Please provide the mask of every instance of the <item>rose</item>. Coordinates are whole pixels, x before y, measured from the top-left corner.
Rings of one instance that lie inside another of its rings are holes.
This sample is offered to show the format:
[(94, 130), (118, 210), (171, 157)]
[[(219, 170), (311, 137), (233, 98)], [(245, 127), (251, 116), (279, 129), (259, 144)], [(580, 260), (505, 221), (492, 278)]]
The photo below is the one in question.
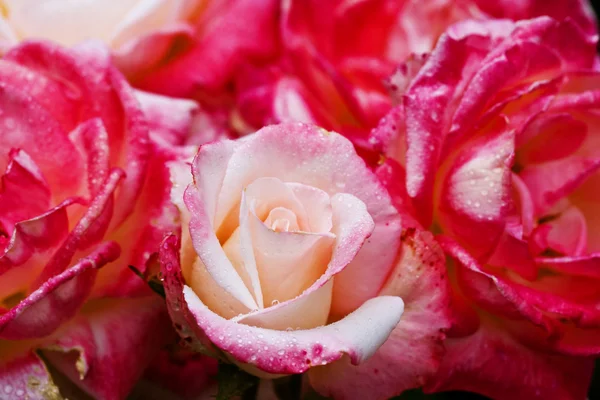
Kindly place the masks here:
[(597, 181), (600, 149), (597, 138), (598, 73), (593, 70), (596, 62), (596, 36), (587, 35), (571, 21), (556, 22), (547, 17), (516, 23), (505, 21), (459, 23), (448, 30), (408, 88), (403, 101), (373, 132), (372, 141), (388, 158), (378, 172), (394, 194), (398, 206), (414, 217), (413, 224), (430, 227), (451, 260), (448, 265), (454, 292), (455, 325), (447, 342), (448, 352), (436, 377), (428, 384), (429, 390), (470, 390), (500, 399), (577, 399), (585, 397), (593, 365), (589, 356), (598, 355), (600, 333), (598, 254), (596, 227), (598, 197), (594, 188)]
[(448, 326), (446, 311), (447, 304), (441, 252), (429, 235), (412, 230), (404, 231), (404, 245), (400, 247), (400, 221), (387, 193), (355, 152), (350, 142), (338, 134), (304, 124), (285, 124), (264, 128), (253, 135), (234, 141), (222, 141), (202, 146), (194, 159), (191, 176), (188, 165), (173, 164), (174, 200), (182, 214), (183, 228), (180, 241), (177, 236), (167, 237), (160, 252), (167, 302), (175, 326), (192, 347), (230, 360), (249, 372), (266, 378), (308, 371), (311, 383), (321, 393), (341, 398), (364, 397), (384, 399), (421, 384), (438, 366), (443, 335), (440, 331)]
[[(100, 40), (111, 48), (114, 62), (125, 75), (138, 86), (156, 92), (173, 95), (193, 95), (200, 90), (219, 90), (228, 82), (235, 67), (245, 57), (262, 57), (273, 51), (274, 31), (277, 3), (273, 0), (250, 1), (246, 0), (213, 1), (195, 0), (163, 0), (121, 1), (109, 5), (103, 0), (76, 2), (64, 0), (23, 1), (8, 0), (0, 2), (3, 11), (0, 21), (0, 40), (5, 48), (30, 38), (41, 38), (51, 40), (66, 46), (73, 46), (89, 39)], [(254, 24), (244, 25), (236, 23), (251, 16)]]
[[(95, 45), (68, 51), (50, 43), (31, 42), (12, 48), (0, 62), (0, 169), (2, 173), (0, 193), (0, 392), (4, 398), (43, 398), (57, 390), (37, 352), (41, 349), (46, 359), (95, 398), (124, 398), (169, 333), (165, 307), (157, 296), (151, 296), (145, 284), (126, 267), (131, 264), (144, 272), (165, 233), (176, 226), (174, 207), (169, 202), (170, 182), (165, 162), (174, 158), (174, 145), (187, 135), (194, 116), (194, 106), (188, 101), (178, 101), (139, 94), (148, 115), (144, 114), (134, 93), (110, 62), (109, 53)], [(161, 100), (162, 112), (153, 110), (152, 103)]]
[[(483, 19), (506, 18), (517, 20), (543, 15), (559, 18), (572, 17), (586, 32), (595, 33), (594, 15), (587, 1), (575, 0), (507, 0), (503, 1), (471, 0), (452, 1), (448, 0), (418, 1), (397, 0), (327, 1), (286, 0), (283, 4), (281, 31), (283, 49), (279, 62), (247, 68), (238, 78), (237, 112), (243, 124), (237, 120), (237, 129), (245, 133), (269, 123), (292, 121), (310, 122), (340, 132), (361, 146), (371, 147), (366, 140), (368, 133), (393, 105), (393, 99), (401, 96), (403, 87), (423, 61), (422, 54), (430, 52), (445, 29), (455, 22), (471, 18)], [(395, 93), (394, 98), (389, 96), (390, 91)]]

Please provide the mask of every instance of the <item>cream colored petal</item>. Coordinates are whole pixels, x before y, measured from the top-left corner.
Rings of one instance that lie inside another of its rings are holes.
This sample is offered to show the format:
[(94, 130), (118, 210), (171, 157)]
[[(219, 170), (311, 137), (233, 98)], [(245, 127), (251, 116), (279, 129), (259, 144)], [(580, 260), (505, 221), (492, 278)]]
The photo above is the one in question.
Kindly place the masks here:
[(42, 38), (55, 41), (63, 45), (72, 46), (85, 40), (95, 38), (108, 43), (116, 27), (127, 13), (134, 7), (138, 0), (126, 0), (112, 1), (108, 6), (106, 0), (10, 0), (5, 2), (11, 24), (21, 38)]
[(315, 233), (322, 233), (329, 232), (332, 228), (332, 211), (330, 197), (328, 193), (316, 187), (306, 185), (299, 183), (285, 183), (294, 193), (303, 206), (306, 212), (310, 228), (308, 231)]
[(210, 310), (224, 318), (229, 319), (239, 315), (248, 313), (250, 309), (232, 296), (232, 295), (221, 287), (212, 277), (201, 260), (198, 257), (193, 264), (193, 268), (189, 269), (181, 268), (184, 273), (184, 279), (193, 289), (196, 294), (201, 300)]
[(316, 234), (300, 232), (277, 232), (269, 228), (258, 219), (256, 215), (252, 214), (248, 218), (248, 226), (252, 236), (253, 250), (260, 281), (265, 306), (269, 306), (274, 302), (282, 302), (296, 297), (313, 284), (324, 272), (330, 260), (335, 237), (332, 233)]
[(331, 302), (333, 285), (333, 278), (321, 287), (310, 293), (305, 296), (301, 296), (285, 303), (281, 303), (268, 308), (247, 314), (234, 319), (234, 321), (251, 326), (277, 330), (287, 330), (310, 329), (327, 324)]

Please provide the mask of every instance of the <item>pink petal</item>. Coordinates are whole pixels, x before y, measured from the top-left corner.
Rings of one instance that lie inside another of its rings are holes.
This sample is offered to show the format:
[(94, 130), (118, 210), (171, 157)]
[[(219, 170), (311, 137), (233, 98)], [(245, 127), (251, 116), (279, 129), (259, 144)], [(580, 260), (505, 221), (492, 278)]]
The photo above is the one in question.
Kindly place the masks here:
[[(148, 293), (147, 285), (130, 271), (128, 266), (133, 265), (141, 271), (145, 273), (148, 264), (154, 260), (161, 242), (167, 233), (176, 232), (180, 224), (178, 211), (175, 205), (171, 203), (170, 193), (172, 185), (167, 164), (177, 156), (172, 153), (170, 146), (164, 149), (153, 143), (152, 150), (152, 156), (148, 165), (147, 174), (152, 179), (146, 179), (141, 190), (142, 195), (137, 201), (136, 207), (123, 224), (108, 234), (107, 239), (123, 243), (127, 241), (128, 245), (123, 247), (121, 256), (117, 262), (112, 263), (99, 271), (94, 290), (93, 296), (116, 296)], [(187, 178), (190, 174), (190, 168), (187, 164)]]
[(192, 124), (195, 116), (199, 109), (199, 105), (195, 102), (190, 100), (170, 98), (142, 91), (135, 91), (136, 97), (140, 103), (149, 126), (150, 135), (153, 140), (161, 143), (165, 142), (171, 144), (177, 145), (185, 143), (191, 131)]
[(78, 125), (69, 135), (74, 142), (79, 144), (83, 154), (85, 154), (87, 165), (88, 188), (90, 197), (97, 195), (103, 184), (110, 172), (110, 150), (108, 142), (108, 135), (100, 118), (95, 118), (86, 121)]
[(341, 358), (344, 353), (348, 354), (353, 364), (358, 364), (372, 355), (387, 338), (398, 321), (403, 310), (403, 301), (397, 297), (379, 297), (367, 301), (359, 309), (337, 322), (320, 328), (290, 332), (253, 327), (226, 320), (211, 312), (197, 297), (189, 287), (184, 287), (184, 298), (197, 323), (215, 345), (231, 355), (239, 363), (252, 365), (264, 372), (275, 374), (301, 373), (316, 365), (324, 365)]
[(401, 320), (382, 347), (368, 360), (355, 367), (342, 359), (323, 368), (315, 369), (309, 372), (310, 382), (322, 395), (338, 398), (389, 398), (409, 389), (419, 387), (438, 370), (442, 357), (444, 333), (450, 326), (448, 311), (450, 299), (445, 273), (445, 257), (430, 234), (422, 231), (409, 230), (405, 236), (400, 258), (393, 272), (382, 290), (381, 294), (401, 297), (405, 303), (405, 310)]
[(584, 255), (586, 253), (587, 237), (587, 229), (585, 217), (576, 207), (569, 207), (556, 218), (546, 223), (539, 225), (533, 232), (530, 240), (535, 247), (534, 251), (538, 254), (542, 253), (546, 250), (552, 250), (565, 255), (576, 256)]
[[(180, 258), (181, 244), (177, 236), (172, 234), (167, 236), (161, 244), (159, 253), (161, 269), (164, 279), (163, 283), (165, 289), (167, 308), (174, 327), (190, 348), (203, 353), (217, 356), (217, 351), (201, 329), (198, 326), (189, 310), (183, 295), (183, 290), (185, 285), (182, 271)], [(210, 285), (210, 287), (219, 287), (216, 285)], [(211, 276), (206, 273), (209, 278)]]
[[(520, 340), (540, 348), (560, 351), (567, 354), (580, 355), (597, 354), (600, 344), (597, 339), (600, 326), (600, 314), (595, 305), (598, 293), (594, 289), (598, 284), (596, 279), (572, 277), (554, 274), (541, 274), (534, 282), (524, 282), (515, 278), (501, 270), (495, 271), (496, 275), (483, 271), (468, 254), (446, 238), (441, 238), (440, 242), (447, 253), (457, 260), (457, 282), (462, 292), (481, 309), (499, 317), (503, 317), (511, 322), (506, 324), (506, 329), (514, 329)], [(574, 262), (574, 267), (584, 271), (591, 265), (580, 262)], [(574, 260), (567, 259), (558, 264), (566, 266)], [(551, 262), (549, 268), (554, 268)], [(545, 268), (542, 263), (539, 268)]]
[(134, 36), (113, 50), (114, 64), (135, 83), (136, 78), (145, 74), (151, 73), (152, 69), (160, 65), (171, 49), (178, 43), (190, 43), (193, 38), (193, 28), (189, 25), (185, 23), (174, 23), (163, 27), (153, 32), (137, 36)]
[[(0, 80), (7, 81), (0, 96), (0, 101), (3, 111), (0, 121), (4, 126), (2, 135), (0, 139), (0, 168), (4, 169), (8, 163), (9, 149), (20, 149), (26, 152), (36, 163), (54, 195), (58, 197), (59, 201), (65, 199), (64, 193), (76, 193), (82, 182), (84, 168), (83, 161), (76, 149), (68, 138), (64, 129), (35, 97), (30, 96), (19, 87), (21, 74), (25, 74), (22, 67), (16, 70), (10, 63), (3, 61), (0, 65)], [(60, 165), (55, 162), (56, 156), (63, 161)], [(31, 76), (35, 76), (34, 72), (27, 71)], [(40, 138), (38, 132), (45, 132)], [(8, 74), (15, 76), (10, 78)]]
[(585, 32), (591, 35), (596, 35), (596, 22), (593, 10), (589, 2), (582, 0), (553, 1), (537, 0), (531, 0), (520, 2), (516, 2), (512, 0), (502, 0), (495, 2), (490, 2), (483, 0), (478, 0), (474, 2), (484, 11), (494, 17), (499, 18), (510, 18), (516, 20), (526, 19), (534, 16), (547, 15), (557, 20), (561, 20), (568, 17), (575, 21), (580, 28)]
[[(169, 63), (154, 71), (138, 83), (139, 87), (154, 92), (175, 96), (184, 96), (193, 94), (198, 88), (217, 89), (227, 82), (237, 66), (244, 62), (247, 58), (252, 59), (268, 56), (276, 49), (277, 2), (270, 0), (252, 1), (242, 0), (240, 1), (210, 4), (204, 11), (196, 31), (196, 39), (192, 46)], [(254, 23), (249, 25), (241, 25), (236, 22), (249, 16), (253, 18)]]
[(572, 193), (579, 185), (600, 169), (600, 158), (595, 157), (591, 158), (576, 156), (570, 157), (535, 165), (528, 166), (520, 172), (519, 176), (527, 186), (532, 196), (536, 211), (536, 215), (543, 215), (549, 212), (551, 207), (556, 204), (556, 202)]
[(43, 399), (49, 393), (58, 394), (58, 389), (53, 382), (42, 361), (28, 348), (18, 354), (10, 354), (15, 352), (14, 350), (8, 354), (5, 348), (0, 351), (1, 356), (0, 367), (0, 392), (5, 400), (18, 400), (26, 398), (34, 400)]
[(113, 194), (119, 181), (123, 178), (123, 172), (119, 170), (112, 170), (103, 184), (97, 195), (92, 201), (88, 208), (56, 252), (52, 256), (36, 280), (37, 284), (40, 284), (63, 271), (70, 262), (78, 250), (83, 250), (101, 241), (107, 230), (113, 214)]
[(47, 263), (50, 256), (69, 234), (69, 222), (67, 212), (67, 207), (78, 201), (69, 199), (64, 202), (35, 218), (17, 223), (9, 242), (4, 250), (0, 255), (0, 293), (4, 294), (26, 292)]
[[(125, 398), (142, 374), (144, 370), (160, 349), (173, 335), (162, 300), (155, 296), (145, 298), (116, 300), (92, 304), (75, 319), (57, 333), (57, 339), (48, 346), (52, 351), (44, 352), (50, 362), (74, 382), (95, 398), (112, 399)], [(73, 352), (78, 353), (77, 362), (73, 361)]]
[(531, 122), (521, 134), (521, 140), (528, 138), (527, 142), (520, 144), (518, 148), (517, 161), (520, 165), (524, 165), (541, 163), (563, 158), (568, 156), (575, 152), (583, 143), (588, 133), (587, 127), (585, 123), (577, 120), (567, 114), (558, 114), (554, 115), (550, 114), (539, 117)]
[(49, 279), (42, 285), (23, 300), (15, 307), (6, 313), (0, 316), (0, 336), (9, 339), (17, 339), (41, 337), (51, 333), (67, 320), (73, 316), (88, 296), (95, 279), (97, 269), (107, 263), (116, 259), (119, 254), (119, 247), (113, 242), (108, 242), (90, 255), (62, 273)]
[(539, 272), (530, 248), (531, 243), (526, 239), (518, 236), (508, 230), (503, 233), (498, 242), (494, 251), (487, 260), (486, 263), (496, 267), (508, 269), (517, 273), (526, 279), (532, 281), (536, 279)]
[(443, 182), (439, 202), (438, 222), (444, 231), (455, 238), (477, 258), (489, 253), (496, 244), (505, 227), (505, 219), (510, 207), (511, 197), (511, 164), (514, 147), (513, 136), (510, 131), (504, 131), (505, 126), (501, 126), (499, 131), (493, 132), (488, 136), (467, 145), (458, 153), (446, 176), (441, 178)]
[(0, 223), (5, 231), (5, 233), (10, 233), (17, 222), (35, 217), (45, 212), (49, 208), (51, 199), (49, 188), (41, 172), (33, 160), (22, 150), (12, 150), (9, 154), (10, 159), (5, 173), (1, 176), (0, 195), (0, 207), (3, 211), (0, 217)]
[(452, 390), (463, 390), (470, 391), (501, 400), (527, 400), (531, 399), (566, 400), (578, 400), (586, 397), (593, 369), (593, 359), (570, 357), (535, 351), (518, 343), (505, 332), (500, 325), (488, 323), (480, 328), (474, 335), (458, 339), (447, 340), (448, 353), (444, 358), (438, 373), (425, 387), (427, 392), (434, 392)]

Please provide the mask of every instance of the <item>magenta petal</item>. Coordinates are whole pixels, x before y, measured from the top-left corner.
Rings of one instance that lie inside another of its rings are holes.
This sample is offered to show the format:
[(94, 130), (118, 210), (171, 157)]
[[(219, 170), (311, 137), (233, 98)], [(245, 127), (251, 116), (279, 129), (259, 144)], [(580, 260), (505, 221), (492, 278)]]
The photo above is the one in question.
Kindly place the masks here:
[(150, 137), (155, 141), (161, 144), (166, 143), (174, 145), (184, 144), (190, 135), (195, 116), (199, 110), (199, 105), (192, 100), (171, 98), (137, 90), (135, 93), (136, 97), (140, 103), (145, 116), (148, 122)]
[(1, 176), (0, 191), (0, 208), (3, 212), (0, 216), (0, 227), (4, 228), (5, 233), (10, 233), (17, 222), (35, 217), (45, 212), (49, 208), (51, 200), (50, 190), (47, 183), (38, 167), (25, 151), (14, 149), (9, 152), (10, 159), (5, 173)]
[(177, 236), (173, 235), (168, 235), (161, 245), (159, 254), (161, 266), (161, 271), (164, 277), (164, 286), (166, 297), (167, 308), (171, 319), (175, 328), (192, 349), (209, 354), (216, 355), (216, 350), (203, 332), (199, 329), (190, 312), (183, 296), (184, 282), (181, 270), (180, 257), (180, 248), (181, 244)]
[(21, 400), (25, 399), (38, 400), (45, 400), (49, 394), (59, 395), (58, 391), (40, 358), (33, 353), (30, 348), (26, 348), (19, 354), (9, 354), (20, 349), (15, 345), (8, 355), (3, 348), (0, 364), (0, 395), (3, 400)]
[(96, 196), (92, 201), (85, 213), (72, 230), (61, 246), (52, 256), (36, 280), (38, 285), (50, 278), (63, 271), (66, 266), (70, 263), (77, 250), (82, 250), (101, 241), (109, 226), (113, 212), (113, 194), (118, 184), (123, 178), (123, 171), (117, 169), (110, 172)]
[[(173, 334), (162, 299), (154, 295), (150, 297), (132, 299), (104, 300), (92, 302), (70, 323), (57, 333), (58, 339), (45, 347), (54, 351), (45, 352), (51, 364), (63, 372), (76, 384), (96, 399), (124, 399), (138, 380), (149, 363)], [(75, 363), (71, 352), (79, 353)]]
[(434, 392), (450, 390), (463, 390), (475, 392), (500, 400), (580, 400), (585, 398), (590, 382), (594, 363), (592, 358), (570, 357), (535, 351), (518, 343), (503, 331), (502, 327), (488, 324), (483, 326), (474, 335), (459, 339), (451, 339), (446, 342), (448, 351), (435, 378), (426, 384), (426, 392)]
[[(42, 253), (60, 244), (64, 238), (68, 235), (69, 222), (66, 208), (77, 201), (77, 199), (69, 199), (44, 213), (29, 220), (18, 222), (15, 226), (10, 241), (5, 249), (0, 255), (0, 275), (13, 266), (22, 265), (37, 253)], [(39, 262), (44, 263), (48, 261), (44, 259)]]
[(511, 182), (511, 164), (514, 147), (514, 139), (511, 131), (506, 131), (506, 125), (501, 124), (498, 131), (481, 140), (470, 143), (458, 153), (447, 174), (442, 180), (439, 204), (438, 221), (444, 231), (452, 236), (478, 258), (489, 254), (496, 244), (505, 229), (506, 217), (510, 208), (512, 191)]
[(0, 337), (8, 339), (18, 339), (42, 337), (51, 333), (55, 330), (64, 322), (73, 316), (88, 296), (95, 279), (97, 269), (117, 258), (120, 250), (116, 243), (107, 242), (89, 256), (79, 261), (76, 265), (49, 279), (36, 290), (23, 300), (16, 306), (4, 314), (0, 316)]

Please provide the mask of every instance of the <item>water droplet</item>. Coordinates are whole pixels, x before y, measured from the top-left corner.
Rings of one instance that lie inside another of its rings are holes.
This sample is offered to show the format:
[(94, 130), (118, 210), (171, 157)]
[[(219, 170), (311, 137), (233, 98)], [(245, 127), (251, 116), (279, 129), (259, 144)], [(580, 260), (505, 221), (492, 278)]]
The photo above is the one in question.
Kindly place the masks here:
[(272, 307), (273, 306), (277, 305), (279, 304), (279, 300), (275, 299), (271, 302)]
[(279, 352), (278, 350), (278, 355), (282, 355), (280, 356), (284, 355), (285, 351), (284, 353), (284, 350), (280, 350)]
[(12, 392), (13, 389), (12, 386), (8, 385), (4, 387), (4, 392), (8, 394)]
[(8, 118), (5, 119), (4, 124), (7, 129), (14, 129), (16, 125), (16, 124), (13, 118), (8, 117)]

